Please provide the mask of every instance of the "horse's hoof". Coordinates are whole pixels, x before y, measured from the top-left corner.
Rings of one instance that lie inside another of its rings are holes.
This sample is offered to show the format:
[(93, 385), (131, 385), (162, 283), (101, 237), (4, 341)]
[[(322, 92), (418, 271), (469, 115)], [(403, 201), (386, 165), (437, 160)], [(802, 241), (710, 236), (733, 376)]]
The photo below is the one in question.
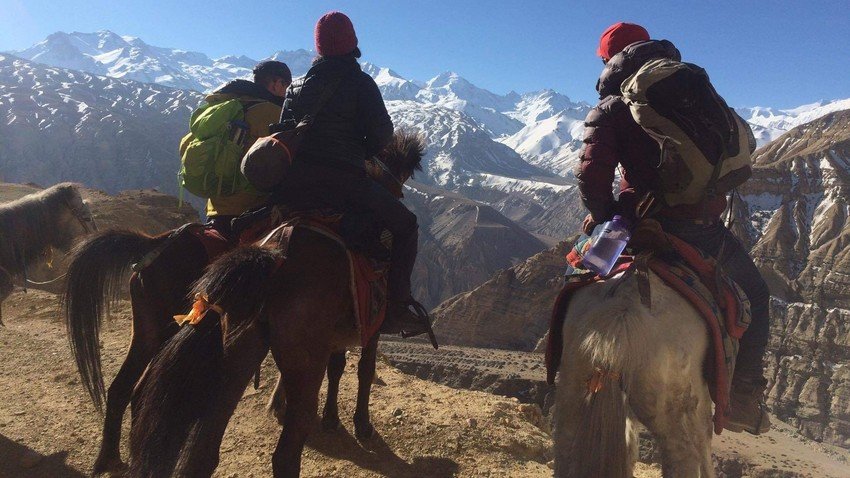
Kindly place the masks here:
[(323, 417), (321, 422), (323, 430), (328, 431), (334, 431), (339, 429), (341, 425), (339, 417), (329, 416)]
[(91, 476), (94, 477), (102, 475), (117, 476), (123, 476), (129, 468), (127, 464), (123, 462), (120, 458), (115, 457), (113, 458), (96, 460)]
[(375, 434), (374, 428), (369, 422), (363, 425), (359, 425), (355, 424), (355, 435), (358, 441), (367, 441), (373, 438)]

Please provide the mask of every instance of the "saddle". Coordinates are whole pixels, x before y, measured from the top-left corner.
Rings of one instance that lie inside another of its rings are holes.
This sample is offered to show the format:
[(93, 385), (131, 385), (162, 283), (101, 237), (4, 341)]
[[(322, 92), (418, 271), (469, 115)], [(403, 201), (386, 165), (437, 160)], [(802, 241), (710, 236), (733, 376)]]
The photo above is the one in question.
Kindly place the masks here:
[(298, 229), (307, 229), (333, 240), (346, 251), (349, 259), (352, 297), (355, 306), (356, 324), (360, 333), (361, 345), (365, 347), (369, 341), (379, 330), (386, 316), (387, 304), (387, 275), (390, 263), (390, 252), (392, 245), (392, 234), (378, 226), (372, 215), (367, 213), (340, 213), (330, 210), (293, 210), (277, 205), (263, 208), (234, 220), (233, 229), (240, 245), (257, 243), (278, 249), (285, 258), (293, 234)]
[(361, 343), (364, 347), (382, 325), (387, 310), (387, 279), (392, 241), (392, 235), (378, 226), (370, 213), (350, 213), (344, 214), (329, 210), (291, 210), (283, 206), (269, 206), (250, 211), (233, 220), (232, 229), (238, 240), (231, 242), (210, 227), (196, 223), (190, 223), (167, 233), (168, 239), (138, 260), (132, 267), (137, 273), (149, 266), (169, 247), (203, 247), (210, 262), (239, 245), (258, 243), (273, 245), (285, 254), (289, 246), (289, 241), (297, 228), (305, 228), (321, 234), (335, 241), (348, 252), (351, 274), (351, 291), (355, 306), (356, 324), (360, 332)]
[(623, 255), (607, 277), (600, 277), (583, 269), (581, 258), (591, 244), (587, 241), (577, 243), (567, 256), (568, 263), (573, 268), (556, 300), (552, 314), (546, 349), (547, 382), (553, 384), (561, 358), (563, 347), (562, 331), (570, 298), (575, 291), (589, 284), (609, 278), (621, 273), (636, 275), (642, 305), (651, 308), (648, 274), (650, 270), (692, 304), (705, 321), (711, 342), (704, 366), (704, 372), (709, 384), (711, 397), (715, 404), (714, 424), (716, 433), (720, 434), (726, 422), (732, 376), (740, 339), (750, 323), (749, 301), (740, 287), (725, 274), (713, 258), (703, 255), (700, 251), (675, 236), (665, 233), (656, 221), (646, 220), (638, 226), (628, 247), (635, 255)]

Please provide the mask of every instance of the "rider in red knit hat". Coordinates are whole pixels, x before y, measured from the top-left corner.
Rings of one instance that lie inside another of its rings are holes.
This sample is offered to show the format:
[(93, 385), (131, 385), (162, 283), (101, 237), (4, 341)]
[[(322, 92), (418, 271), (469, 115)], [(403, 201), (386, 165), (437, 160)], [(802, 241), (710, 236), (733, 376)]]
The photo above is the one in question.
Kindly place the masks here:
[(358, 40), (352, 23), (348, 16), (338, 11), (334, 11), (326, 14), (319, 19), (314, 30), (315, 47), (318, 54), (323, 57), (327, 57), (345, 55), (354, 51), (358, 45)]
[(377, 85), (371, 76), (362, 71), (357, 59), (361, 56), (353, 24), (344, 13), (333, 11), (322, 16), (316, 24), (314, 34), (317, 56), (311, 68), (303, 78), (295, 80), (287, 91), (281, 118), (284, 127), (293, 128), (309, 114), (329, 88), (334, 90), (315, 118), (310, 130), (299, 147), (297, 159), (277, 193), (277, 201), (290, 204), (312, 197), (327, 206), (344, 211), (370, 211), (393, 235), (390, 268), (388, 272), (387, 314), (381, 333), (403, 333), (404, 337), (420, 334), (431, 328), (426, 317), (412, 311), (410, 305), (421, 309), (411, 295), (411, 275), (417, 254), (418, 236), (417, 217), (389, 191), (366, 175), (365, 160), (379, 153), (393, 137), (393, 125)]
[(608, 27), (601, 36), (597, 51), (597, 55), (607, 62), (616, 54), (620, 52), (628, 46), (639, 41), (646, 41), (650, 40), (650, 36), (645, 28), (639, 25), (623, 22), (619, 22)]

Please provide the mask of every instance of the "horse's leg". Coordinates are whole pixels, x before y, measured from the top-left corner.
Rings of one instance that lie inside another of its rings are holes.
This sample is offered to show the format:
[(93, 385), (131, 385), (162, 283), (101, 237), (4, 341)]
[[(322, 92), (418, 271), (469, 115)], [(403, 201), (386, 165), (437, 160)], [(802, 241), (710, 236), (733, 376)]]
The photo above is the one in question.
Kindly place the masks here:
[(177, 328), (169, 328), (173, 320), (153, 305), (150, 298), (146, 296), (140, 279), (135, 274), (130, 283), (130, 290), (132, 306), (133, 328), (130, 347), (118, 373), (108, 389), (101, 447), (93, 468), (93, 474), (112, 472), (126, 468), (120, 457), (120, 443), (122, 422), (125, 411), (131, 399), (133, 388), (148, 364), (163, 343)]
[(256, 326), (250, 326), (242, 331), (238, 336), (228, 341), (225, 347), (222, 378), (220, 394), (192, 438), (190, 448), (184, 458), (184, 464), (179, 471), (180, 476), (193, 477), (210, 477), (218, 465), (220, 456), (219, 451), (227, 425), (255, 372), (268, 352), (268, 344), (264, 339), (260, 329)]
[(376, 362), (379, 334), (376, 333), (370, 340), (368, 344), (361, 350), (361, 357), (358, 364), (358, 389), (356, 409), (354, 414), (355, 434), (356, 438), (361, 441), (370, 439), (374, 434), (374, 428), (370, 421), (369, 405), (371, 388), (375, 376)]
[(569, 350), (565, 349), (563, 362), (559, 368), (559, 374), (556, 389), (554, 412), (553, 438), (554, 442), (554, 477), (572, 477), (575, 471), (571, 470), (574, 453), (581, 451), (581, 445), (589, 446), (589, 444), (575, 444), (577, 429), (581, 420), (582, 406), (588, 391), (586, 383), (585, 367), (573, 362), (577, 362), (578, 355)]
[(11, 275), (2, 267), (0, 267), (0, 325), (3, 325), (2, 316), (2, 304), (8, 296), (12, 293), (13, 289), (13, 281)]
[(345, 369), (346, 361), (346, 352), (340, 352), (331, 354), (327, 369), (327, 373), (328, 385), (325, 406), (323, 411), (322, 424), (323, 429), (328, 430), (333, 430), (338, 429), (340, 425), (340, 421), (338, 413), (338, 394), (340, 381)]
[(639, 449), (640, 441), (638, 427), (639, 421), (632, 410), (628, 407), (627, 411), (626, 426), (626, 438), (629, 456), (629, 476), (633, 476), (634, 472), (634, 467), (639, 459)]
[(630, 400), (633, 404), (638, 401), (635, 412), (652, 433), (659, 445), (662, 457), (662, 472), (665, 477), (703, 478), (715, 476), (711, 456), (712, 423), (710, 398), (698, 370), (694, 372), (691, 383), (648, 383), (630, 395)]
[[(282, 369), (283, 378), (287, 402), (283, 429), (272, 458), (274, 478), (296, 478), (300, 476), (301, 457), (306, 439), (313, 425), (318, 409), (318, 395), (330, 355), (328, 354), (323, 357), (312, 357), (308, 360), (299, 361), (303, 368), (298, 369), (292, 368)], [(287, 365), (278, 354), (274, 354), (279, 367)]]
[(269, 403), (266, 409), (275, 417), (278, 424), (283, 425), (286, 405), (286, 398), (282, 375), (279, 375), (276, 385)]

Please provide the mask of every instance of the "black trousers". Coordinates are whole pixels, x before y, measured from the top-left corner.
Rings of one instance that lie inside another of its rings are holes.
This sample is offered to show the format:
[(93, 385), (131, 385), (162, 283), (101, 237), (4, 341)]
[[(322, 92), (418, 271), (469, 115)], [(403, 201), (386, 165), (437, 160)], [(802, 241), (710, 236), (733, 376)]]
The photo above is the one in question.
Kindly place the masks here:
[(230, 215), (217, 215), (215, 216), (209, 216), (208, 221), (208, 225), (221, 234), (226, 239), (231, 242), (236, 240), (233, 234), (231, 223), (232, 220), (238, 216)]
[(417, 254), (418, 242), (418, 225), (416, 215), (412, 212), (385, 188), (368, 177), (365, 171), (352, 168), (338, 168), (316, 165), (306, 165), (302, 163), (295, 166), (289, 171), (285, 180), (273, 196), (272, 201), (296, 207), (329, 207), (341, 211), (371, 211), (393, 235), (393, 245), (391, 253), (391, 264), (388, 276), (388, 300), (393, 301), (404, 301), (411, 297), (411, 277)]
[(758, 269), (741, 242), (721, 223), (711, 224), (696, 224), (686, 221), (661, 221), (664, 230), (680, 238), (716, 259), (723, 269), (743, 290), (750, 301), (752, 322), (740, 341), (740, 349), (736, 361), (735, 378), (749, 380), (763, 380), (763, 359), (769, 336), (769, 310), (770, 292)]

